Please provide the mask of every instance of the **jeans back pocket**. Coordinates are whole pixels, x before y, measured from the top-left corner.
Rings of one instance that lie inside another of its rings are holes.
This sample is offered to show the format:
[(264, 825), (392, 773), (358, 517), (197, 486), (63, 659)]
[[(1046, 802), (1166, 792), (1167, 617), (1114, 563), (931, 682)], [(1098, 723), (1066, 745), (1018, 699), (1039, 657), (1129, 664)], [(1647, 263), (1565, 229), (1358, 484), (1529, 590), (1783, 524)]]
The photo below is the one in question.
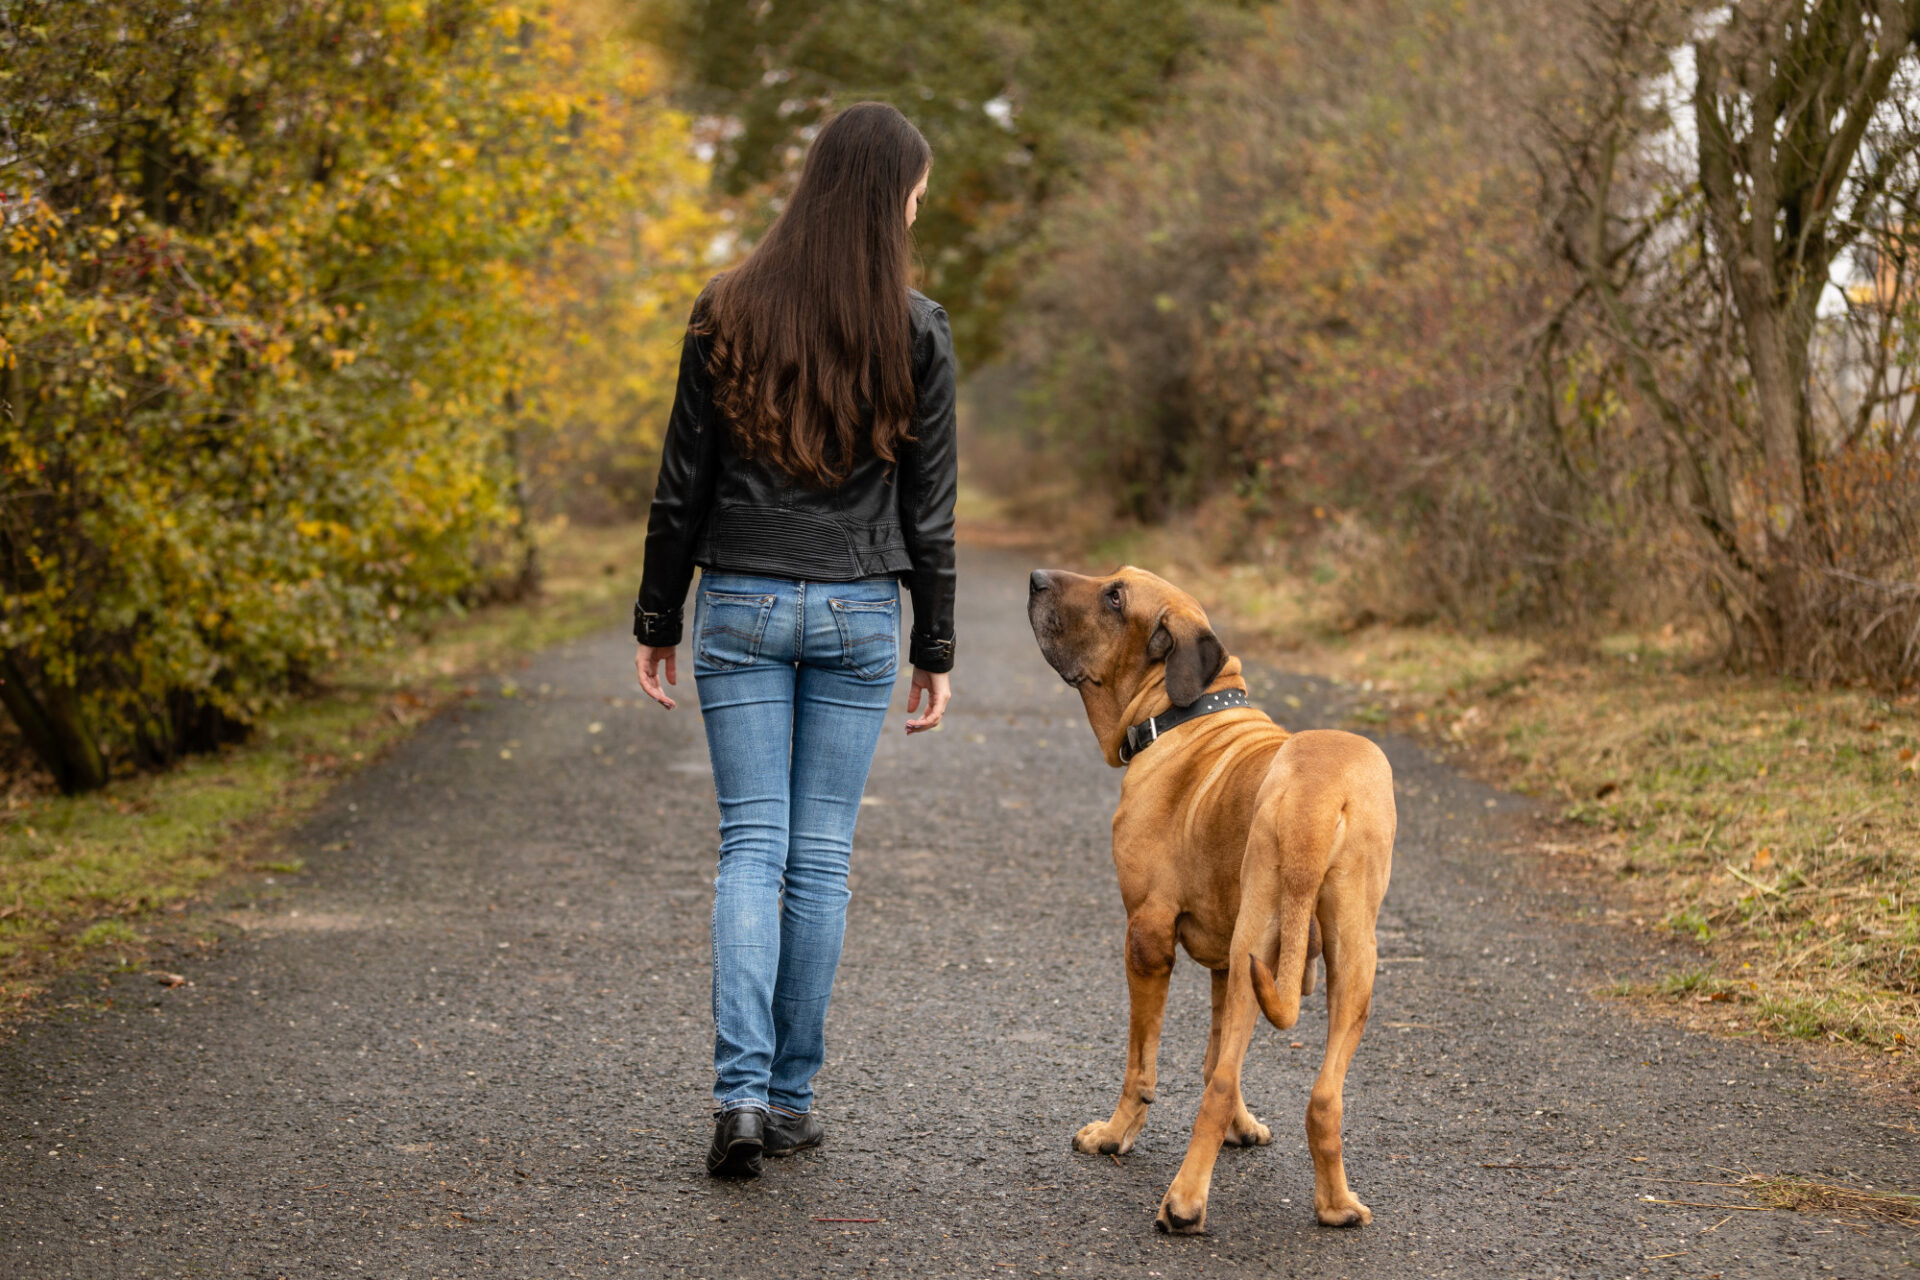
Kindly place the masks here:
[(697, 662), (714, 669), (729, 669), (749, 665), (758, 657), (775, 600), (772, 594), (737, 594), (702, 590)]
[(897, 668), (899, 644), (898, 599), (882, 601), (829, 599), (829, 603), (839, 631), (845, 667), (862, 680), (876, 680), (893, 675)]

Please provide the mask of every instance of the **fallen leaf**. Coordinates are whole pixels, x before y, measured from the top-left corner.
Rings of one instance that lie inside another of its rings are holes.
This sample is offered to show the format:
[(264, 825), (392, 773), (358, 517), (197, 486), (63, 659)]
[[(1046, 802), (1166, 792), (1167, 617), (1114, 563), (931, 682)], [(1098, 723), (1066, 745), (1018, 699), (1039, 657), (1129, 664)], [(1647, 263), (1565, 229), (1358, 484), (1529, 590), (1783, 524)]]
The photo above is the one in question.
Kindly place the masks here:
[(184, 976), (164, 971), (152, 971), (150, 975), (161, 985), (172, 988), (186, 984), (187, 980)]

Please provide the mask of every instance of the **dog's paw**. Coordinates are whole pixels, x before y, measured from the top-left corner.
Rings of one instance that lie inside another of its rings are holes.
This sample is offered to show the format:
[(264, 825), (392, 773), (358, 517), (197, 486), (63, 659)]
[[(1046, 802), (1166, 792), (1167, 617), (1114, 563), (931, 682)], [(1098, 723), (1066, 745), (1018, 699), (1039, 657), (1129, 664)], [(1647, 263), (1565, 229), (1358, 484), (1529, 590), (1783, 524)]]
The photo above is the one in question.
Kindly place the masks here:
[(1248, 1114), (1244, 1114), (1233, 1122), (1223, 1142), (1223, 1146), (1249, 1147), (1270, 1145), (1272, 1138), (1271, 1129)]
[(1321, 1225), (1333, 1227), (1354, 1227), (1369, 1224), (1372, 1220), (1371, 1210), (1357, 1199), (1349, 1195), (1344, 1202), (1316, 1208), (1316, 1215)]
[(1072, 1145), (1075, 1150), (1085, 1154), (1100, 1155), (1126, 1154), (1132, 1148), (1134, 1135), (1122, 1133), (1108, 1121), (1089, 1123), (1075, 1135)]
[(1206, 1203), (1204, 1198), (1190, 1204), (1183, 1203), (1170, 1189), (1159, 1208), (1155, 1221), (1156, 1230), (1168, 1234), (1195, 1235), (1205, 1233)]

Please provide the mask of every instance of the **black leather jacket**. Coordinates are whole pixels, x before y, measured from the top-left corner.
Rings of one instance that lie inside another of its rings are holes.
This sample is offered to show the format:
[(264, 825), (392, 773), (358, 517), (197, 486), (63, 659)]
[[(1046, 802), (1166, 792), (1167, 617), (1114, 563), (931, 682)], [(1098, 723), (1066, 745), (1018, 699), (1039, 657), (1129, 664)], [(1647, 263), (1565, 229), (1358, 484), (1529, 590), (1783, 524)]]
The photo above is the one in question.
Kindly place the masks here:
[(909, 652), (912, 665), (933, 672), (951, 671), (954, 658), (955, 557), (953, 512), (957, 483), (955, 408), (956, 367), (948, 317), (936, 303), (914, 291), (911, 304), (913, 370), (918, 397), (911, 435), (892, 466), (868, 453), (836, 489), (808, 489), (735, 452), (731, 432), (713, 402), (704, 339), (690, 329), (684, 342), (677, 390), (650, 512), (642, 583), (634, 614), (636, 637), (641, 643), (665, 647), (681, 641), (683, 608), (695, 564), (708, 569), (816, 581), (845, 581), (894, 575), (907, 581), (915, 615)]

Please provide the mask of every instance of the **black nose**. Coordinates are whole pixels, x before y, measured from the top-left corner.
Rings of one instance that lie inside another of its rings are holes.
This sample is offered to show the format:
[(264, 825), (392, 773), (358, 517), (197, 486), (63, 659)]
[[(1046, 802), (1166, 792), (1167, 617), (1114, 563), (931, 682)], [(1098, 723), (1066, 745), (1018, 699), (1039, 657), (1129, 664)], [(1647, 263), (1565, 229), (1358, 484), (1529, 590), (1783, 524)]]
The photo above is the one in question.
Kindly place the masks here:
[(1034, 570), (1029, 577), (1030, 593), (1037, 594), (1048, 590), (1050, 586), (1050, 576), (1045, 570)]

